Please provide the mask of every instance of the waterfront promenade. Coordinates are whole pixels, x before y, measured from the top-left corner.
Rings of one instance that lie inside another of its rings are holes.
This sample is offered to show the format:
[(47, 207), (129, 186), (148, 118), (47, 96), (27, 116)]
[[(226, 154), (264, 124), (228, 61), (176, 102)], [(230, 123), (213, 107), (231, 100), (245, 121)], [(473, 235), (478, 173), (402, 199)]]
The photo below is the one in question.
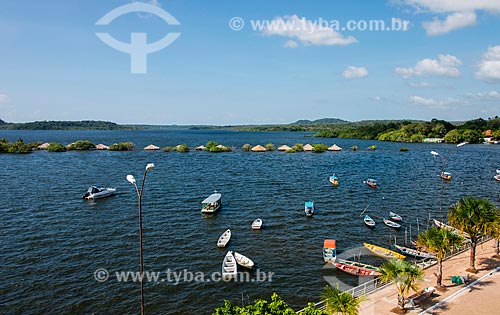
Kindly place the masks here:
[[(478, 246), (476, 252), (476, 262), (477, 274), (469, 274), (469, 285), (457, 285), (451, 282), (451, 276), (467, 276), (466, 268), (469, 264), (469, 250), (445, 260), (443, 264), (443, 285), (447, 287), (445, 292), (435, 291), (431, 296), (413, 306), (406, 304), (410, 314), (463, 314), (473, 315), (498, 313), (500, 306), (499, 294), (500, 290), (500, 276), (496, 269), (500, 264), (500, 258), (494, 256), (493, 239)], [(369, 299), (361, 304), (360, 315), (395, 314), (391, 312), (397, 305), (397, 294), (394, 285), (390, 285), (368, 296)], [(436, 280), (435, 275), (436, 265), (426, 269), (420, 287), (422, 289), (435, 286)]]

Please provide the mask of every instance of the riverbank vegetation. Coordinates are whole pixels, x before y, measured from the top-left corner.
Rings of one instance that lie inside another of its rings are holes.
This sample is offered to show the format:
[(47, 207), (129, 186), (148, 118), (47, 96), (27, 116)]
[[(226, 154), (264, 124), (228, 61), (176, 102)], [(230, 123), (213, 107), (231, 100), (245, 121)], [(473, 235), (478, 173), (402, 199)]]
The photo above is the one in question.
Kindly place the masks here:
[(105, 121), (95, 121), (91, 120), (77, 121), (39, 121), (23, 123), (8, 123), (0, 120), (0, 129), (9, 130), (136, 130), (139, 128), (130, 126), (120, 125), (113, 122)]
[(16, 142), (10, 142), (6, 139), (0, 139), (0, 153), (22, 154), (32, 153), (33, 149), (40, 145), (40, 142), (27, 143), (24, 143), (23, 139), (19, 138)]

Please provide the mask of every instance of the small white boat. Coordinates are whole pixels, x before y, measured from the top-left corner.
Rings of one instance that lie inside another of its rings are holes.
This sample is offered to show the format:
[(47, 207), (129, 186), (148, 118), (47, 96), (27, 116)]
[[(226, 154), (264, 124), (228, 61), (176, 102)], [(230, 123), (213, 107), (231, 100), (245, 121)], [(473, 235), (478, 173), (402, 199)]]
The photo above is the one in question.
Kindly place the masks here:
[(368, 185), (369, 187), (374, 189), (378, 188), (378, 184), (376, 180), (374, 179), (368, 178), (370, 179), (368, 179), (362, 182)]
[(258, 218), (259, 219), (254, 220), (252, 224), (252, 228), (253, 230), (257, 230), (261, 229), (263, 223), (262, 219)]
[(376, 223), (375, 222), (369, 215), (365, 215), (364, 219), (363, 220), (365, 224), (369, 227), (375, 227)]
[(336, 259), (336, 240), (331, 239), (328, 239), (324, 240), (323, 252), (323, 256), (325, 263), (332, 262), (334, 262)]
[(201, 212), (204, 213), (213, 213), (220, 209), (222, 205), (222, 197), (220, 193), (214, 192), (214, 193), (202, 201), (202, 207)]
[(398, 249), (401, 253), (419, 258), (426, 258), (435, 259), (435, 256), (432, 254), (427, 252), (421, 251), (414, 249), (401, 246), (395, 244), (394, 246)]
[(391, 211), (390, 210), (389, 215), (391, 219), (391, 220), (396, 221), (402, 221), (402, 217), (396, 213)]
[(252, 260), (245, 256), (237, 252), (233, 252), (234, 257), (237, 263), (238, 264), (243, 267), (250, 269), (253, 268), (254, 264), (254, 263)]
[(117, 189), (111, 188), (107, 188), (92, 186), (90, 186), (87, 191), (82, 197), (82, 198), (87, 200), (107, 197), (115, 194), (116, 190)]
[(386, 225), (392, 228), (398, 229), (402, 226), (401, 225), (397, 223), (390, 220), (384, 218), (383, 220), (385, 225)]
[(337, 186), (339, 185), (339, 178), (334, 174), (329, 177), (329, 181), (332, 185)]
[(496, 172), (498, 174), (500, 174), (500, 169), (497, 169)]
[(228, 251), (223, 260), (222, 267), (222, 278), (225, 280), (235, 279), (237, 275), (237, 266), (235, 258), (232, 253), (231, 251)]
[(494, 179), (498, 181), (500, 181), (500, 174), (498, 174), (494, 176)]
[(232, 230), (228, 229), (219, 237), (217, 244), (218, 247), (221, 248), (226, 247), (226, 246), (229, 241), (231, 237), (231, 231)]
[(306, 216), (312, 216), (314, 212), (314, 202), (312, 201), (309, 201), (305, 202), (305, 212)]
[(466, 238), (470, 238), (469, 234), (462, 232), (458, 229), (454, 227), (439, 221), (435, 219), (433, 219), (434, 222), (437, 227), (444, 228), (455, 233), (456, 234), (460, 235)]

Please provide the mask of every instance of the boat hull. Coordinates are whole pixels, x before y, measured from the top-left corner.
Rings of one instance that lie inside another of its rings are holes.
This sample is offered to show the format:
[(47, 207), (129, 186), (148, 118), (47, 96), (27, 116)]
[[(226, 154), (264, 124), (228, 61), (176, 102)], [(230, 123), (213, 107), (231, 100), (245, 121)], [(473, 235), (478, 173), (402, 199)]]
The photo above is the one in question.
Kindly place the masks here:
[(371, 269), (361, 266), (364, 264), (360, 264), (360, 266), (357, 266), (355, 262), (342, 261), (340, 262), (332, 262), (333, 265), (338, 269), (349, 274), (359, 276), (378, 276), (381, 274), (376, 270)]

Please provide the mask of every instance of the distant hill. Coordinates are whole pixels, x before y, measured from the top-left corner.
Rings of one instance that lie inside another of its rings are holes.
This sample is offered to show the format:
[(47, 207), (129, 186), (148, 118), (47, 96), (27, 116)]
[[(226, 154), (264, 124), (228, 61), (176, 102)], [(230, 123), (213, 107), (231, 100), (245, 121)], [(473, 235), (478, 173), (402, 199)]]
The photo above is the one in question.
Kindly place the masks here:
[(7, 123), (1, 119), (0, 120), (0, 125), (5, 124)]
[(98, 121), (86, 120), (84, 121), (39, 121), (24, 123), (6, 123), (2, 121), (0, 124), (0, 129), (15, 130), (128, 130), (139, 129), (132, 127), (119, 125), (113, 122), (103, 121)]
[(348, 121), (336, 118), (321, 118), (323, 119), (312, 120), (314, 121), (308, 120), (299, 120), (295, 122), (292, 123), (292, 125), (303, 125), (322, 124), (333, 124), (344, 123), (348, 123)]

